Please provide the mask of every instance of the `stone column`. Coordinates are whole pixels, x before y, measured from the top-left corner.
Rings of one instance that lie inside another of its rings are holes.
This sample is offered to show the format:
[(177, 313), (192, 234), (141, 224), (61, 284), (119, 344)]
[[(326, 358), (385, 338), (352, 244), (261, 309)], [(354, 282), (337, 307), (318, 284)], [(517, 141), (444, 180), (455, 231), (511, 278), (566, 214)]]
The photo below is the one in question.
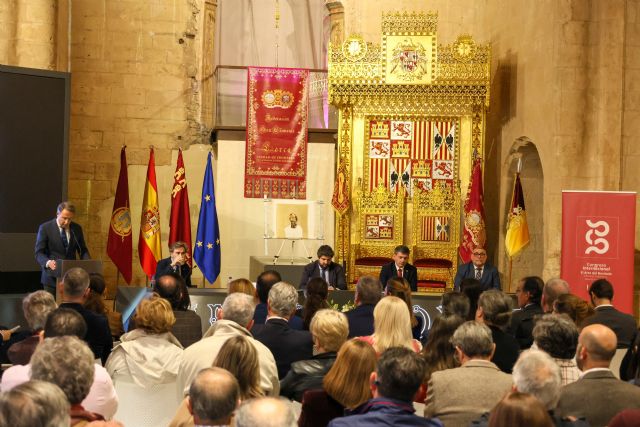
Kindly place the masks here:
[(331, 43), (336, 44), (341, 44), (344, 39), (344, 7), (341, 1), (332, 1), (328, 0), (324, 3), (329, 11), (331, 27), (330, 28), (330, 39)]

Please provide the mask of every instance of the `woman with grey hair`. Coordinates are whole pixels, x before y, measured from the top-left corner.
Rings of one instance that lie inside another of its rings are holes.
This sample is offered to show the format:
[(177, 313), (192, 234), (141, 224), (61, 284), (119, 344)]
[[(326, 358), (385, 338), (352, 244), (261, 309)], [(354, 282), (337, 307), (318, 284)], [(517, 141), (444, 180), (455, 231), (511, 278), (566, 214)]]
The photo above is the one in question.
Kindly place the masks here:
[(492, 337), (496, 347), (492, 362), (498, 366), (504, 373), (511, 373), (514, 365), (518, 357), (520, 348), (516, 339), (511, 335), (506, 333), (505, 330), (510, 323), (512, 312), (512, 302), (510, 297), (502, 291), (495, 289), (483, 292), (480, 296), (478, 302), (478, 306), (475, 315), (477, 321), (483, 323), (489, 327), (492, 333)]
[(63, 391), (57, 385), (44, 381), (32, 380), (18, 386), (7, 392), (0, 394), (0, 426), (23, 427), (65, 427), (70, 425), (70, 405)]
[(95, 372), (94, 355), (86, 343), (75, 336), (62, 336), (47, 339), (37, 348), (32, 357), (31, 364), (31, 379), (50, 382), (61, 388), (70, 404), (71, 427), (86, 421), (105, 420), (102, 415), (85, 410), (81, 403), (88, 395), (93, 382)]
[(23, 300), (23, 314), (31, 330), (22, 332), (23, 339), (13, 343), (8, 349), (7, 354), (8, 360), (15, 365), (24, 365), (28, 364), (34, 351), (40, 340), (40, 336), (41, 332), (44, 328), (48, 315), (58, 307), (52, 295), (45, 291), (41, 290), (28, 294)]

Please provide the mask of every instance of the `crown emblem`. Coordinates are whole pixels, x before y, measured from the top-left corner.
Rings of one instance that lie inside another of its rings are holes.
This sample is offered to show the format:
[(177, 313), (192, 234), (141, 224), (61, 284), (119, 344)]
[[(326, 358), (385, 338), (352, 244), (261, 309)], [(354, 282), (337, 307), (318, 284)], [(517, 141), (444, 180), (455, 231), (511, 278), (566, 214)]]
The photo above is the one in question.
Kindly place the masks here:
[(384, 139), (389, 137), (389, 125), (388, 123), (380, 122), (374, 122), (371, 126), (371, 138), (379, 138)]
[(410, 147), (408, 143), (403, 141), (394, 141), (393, 151), (392, 153), (392, 157), (399, 157), (408, 158), (409, 156), (409, 151)]
[(429, 163), (424, 160), (418, 160), (413, 166), (413, 176), (416, 177), (422, 177), (426, 178), (431, 176), (431, 167), (430, 163)]

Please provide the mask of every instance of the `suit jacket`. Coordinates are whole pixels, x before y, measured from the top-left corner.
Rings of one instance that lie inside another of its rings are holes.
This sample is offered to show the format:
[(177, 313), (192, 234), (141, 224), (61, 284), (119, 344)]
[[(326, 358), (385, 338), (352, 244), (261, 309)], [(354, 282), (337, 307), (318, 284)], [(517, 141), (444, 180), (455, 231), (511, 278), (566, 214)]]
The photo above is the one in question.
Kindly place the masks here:
[(429, 382), (425, 404), (424, 417), (438, 417), (446, 427), (467, 427), (471, 422), (492, 409), (512, 387), (512, 376), (500, 371), (494, 363), (488, 361), (475, 359), (467, 362), (461, 367), (434, 372)]
[(344, 407), (330, 396), (321, 388), (316, 390), (308, 390), (304, 392), (300, 414), (298, 422), (298, 427), (326, 427), (329, 422), (333, 419), (344, 415)]
[[(398, 277), (397, 268), (396, 270), (395, 262), (391, 261), (393, 262), (386, 264), (382, 267), (380, 272), (379, 279), (384, 289), (388, 280), (393, 277)], [(409, 283), (412, 291), (417, 291), (417, 271), (416, 267), (408, 263), (403, 267), (403, 278), (407, 280)]]
[(497, 365), (500, 370), (506, 373), (510, 374), (519, 355), (520, 349), (519, 344), (515, 338), (511, 335), (494, 326), (489, 326), (492, 332), (493, 340), (496, 346), (492, 362)]
[(521, 349), (524, 350), (530, 348), (533, 343), (532, 331), (535, 325), (535, 316), (544, 314), (542, 307), (538, 304), (532, 303), (519, 310), (514, 311), (512, 317), (510, 328), (508, 332), (515, 337), (519, 344)]
[[(329, 284), (335, 288), (343, 290), (347, 289), (344, 270), (341, 265), (332, 262), (327, 266), (328, 272)], [(304, 289), (311, 278), (320, 277), (320, 268), (318, 262), (316, 261), (305, 266), (299, 287), (300, 289)]]
[(438, 420), (420, 417), (414, 414), (415, 410), (411, 402), (407, 402), (385, 397), (379, 397), (370, 400), (358, 410), (358, 414), (334, 419), (328, 424), (328, 427), (380, 427), (393, 426), (416, 427), (443, 427), (443, 423)]
[[(499, 274), (497, 268), (489, 262), (486, 262), (483, 267), (482, 274), (480, 282), (484, 290), (488, 290), (493, 288), (497, 289), (501, 289)], [(475, 268), (472, 261), (465, 264), (459, 265), (454, 281), (454, 289), (459, 291), (462, 280), (468, 278), (475, 278)]]
[(594, 324), (602, 324), (608, 327), (614, 331), (617, 337), (617, 349), (626, 348), (630, 347), (634, 339), (636, 333), (637, 327), (636, 321), (634, 317), (628, 314), (622, 312), (616, 309), (612, 306), (599, 306), (595, 308), (595, 313), (583, 321), (583, 326)]
[(191, 310), (173, 310), (176, 321), (171, 330), (172, 334), (177, 338), (181, 345), (185, 348), (198, 341), (202, 338), (202, 324), (200, 316), (195, 312)]
[(80, 225), (72, 222), (69, 226), (70, 232), (68, 248), (65, 250), (60, 231), (55, 218), (40, 225), (38, 230), (35, 247), (35, 257), (42, 270), (41, 281), (42, 284), (50, 287), (55, 287), (56, 283), (56, 279), (48, 273), (52, 271), (46, 267), (46, 263), (50, 260), (62, 259), (65, 260), (75, 260), (77, 255), (82, 259), (90, 259), (90, 255), (84, 239), (82, 229)]
[(278, 377), (282, 380), (289, 371), (293, 362), (301, 360), (311, 359), (313, 355), (312, 353), (313, 343), (311, 335), (308, 331), (295, 330), (291, 328), (287, 321), (277, 318), (272, 319), (268, 319), (264, 325), (254, 325), (251, 331), (254, 338), (266, 346), (272, 353), (275, 359), (278, 371)]
[(156, 281), (161, 276), (165, 274), (171, 273), (175, 273), (179, 275), (185, 280), (186, 286), (191, 287), (191, 269), (188, 264), (181, 265), (179, 269), (174, 270), (171, 266), (171, 257), (160, 260), (157, 264), (156, 272), (154, 278)]
[(113, 347), (113, 343), (111, 333), (108, 322), (105, 316), (96, 313), (86, 309), (80, 303), (63, 303), (59, 306), (75, 310), (81, 314), (87, 325), (87, 333), (84, 339), (92, 350), (96, 359), (101, 359), (104, 366)]
[(363, 304), (345, 313), (349, 324), (349, 333), (348, 337), (350, 338), (362, 336), (369, 336), (373, 334), (374, 328), (374, 324), (373, 313), (375, 306), (371, 304)]
[[(268, 314), (267, 303), (260, 303), (256, 305), (254, 316), (254, 325), (264, 325), (266, 321)], [(301, 317), (297, 315), (293, 315), (289, 320), (289, 325), (292, 329), (299, 330), (304, 330), (304, 323)]]
[(561, 416), (584, 416), (592, 427), (605, 426), (617, 414), (623, 410), (629, 408), (636, 409), (640, 408), (640, 387), (627, 383), (616, 378), (610, 370), (589, 371), (579, 380), (563, 387), (556, 410), (557, 414)]

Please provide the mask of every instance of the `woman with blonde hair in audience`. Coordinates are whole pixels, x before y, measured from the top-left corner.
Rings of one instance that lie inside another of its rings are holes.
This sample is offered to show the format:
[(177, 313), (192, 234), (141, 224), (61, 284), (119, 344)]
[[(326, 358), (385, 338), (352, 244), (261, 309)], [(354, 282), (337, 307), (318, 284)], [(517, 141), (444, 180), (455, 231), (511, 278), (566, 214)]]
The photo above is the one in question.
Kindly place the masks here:
[(385, 289), (385, 296), (395, 296), (405, 301), (409, 312), (413, 338), (417, 340), (422, 341), (423, 318), (415, 316), (413, 309), (411, 288), (407, 280), (399, 277), (393, 277), (388, 280)]
[(240, 278), (232, 280), (228, 283), (228, 294), (237, 293), (243, 293), (249, 295), (253, 297), (257, 303), (258, 299), (256, 289), (251, 281), (244, 278)]
[(594, 309), (584, 300), (573, 294), (561, 294), (554, 303), (553, 308), (553, 313), (558, 314), (566, 314), (571, 318), (579, 329), (582, 329), (583, 323), (585, 319), (591, 316), (595, 313)]
[(337, 354), (336, 361), (323, 379), (323, 389), (308, 390), (303, 394), (302, 407), (298, 423), (299, 427), (325, 427), (332, 419), (356, 412), (358, 408), (372, 398), (370, 383), (371, 373), (375, 371), (377, 357), (375, 351), (371, 345), (354, 337), (343, 344)]
[[(321, 388), (324, 377), (333, 365), (336, 359), (337, 352), (347, 339), (348, 335), (348, 322), (345, 315), (335, 310), (323, 309), (316, 312), (311, 322), (310, 329), (314, 344), (314, 355), (312, 359), (293, 362), (290, 370), (280, 383), (280, 395), (298, 401), (302, 401), (303, 394), (306, 390)], [(308, 287), (315, 279), (311, 279), (306, 287)]]
[(154, 293), (151, 298), (143, 300), (138, 307), (135, 316), (136, 329), (121, 336), (121, 343), (114, 348), (107, 361), (105, 367), (113, 380), (114, 384), (120, 380), (132, 381), (141, 387), (146, 389), (161, 384), (175, 382), (183, 351), (182, 346), (170, 331), (176, 320), (169, 302)]
[(530, 394), (517, 392), (510, 392), (492, 409), (489, 415), (489, 427), (519, 426), (536, 427), (552, 427), (555, 425), (545, 407), (540, 400)]
[[(231, 373), (237, 380), (240, 387), (240, 400), (242, 401), (263, 396), (265, 394), (260, 387), (260, 371), (258, 355), (256, 348), (251, 344), (245, 336), (235, 336), (230, 338), (223, 344), (214, 361), (212, 366), (224, 369)], [(188, 407), (188, 398), (185, 398), (182, 402), (169, 426), (170, 427), (195, 427), (194, 418), (190, 413)]]
[(406, 347), (418, 353), (422, 348), (421, 343), (413, 338), (409, 313), (405, 302), (399, 298), (394, 296), (386, 296), (379, 301), (374, 310), (374, 335), (358, 338), (372, 345), (378, 355), (379, 355), (387, 349), (393, 347)]

